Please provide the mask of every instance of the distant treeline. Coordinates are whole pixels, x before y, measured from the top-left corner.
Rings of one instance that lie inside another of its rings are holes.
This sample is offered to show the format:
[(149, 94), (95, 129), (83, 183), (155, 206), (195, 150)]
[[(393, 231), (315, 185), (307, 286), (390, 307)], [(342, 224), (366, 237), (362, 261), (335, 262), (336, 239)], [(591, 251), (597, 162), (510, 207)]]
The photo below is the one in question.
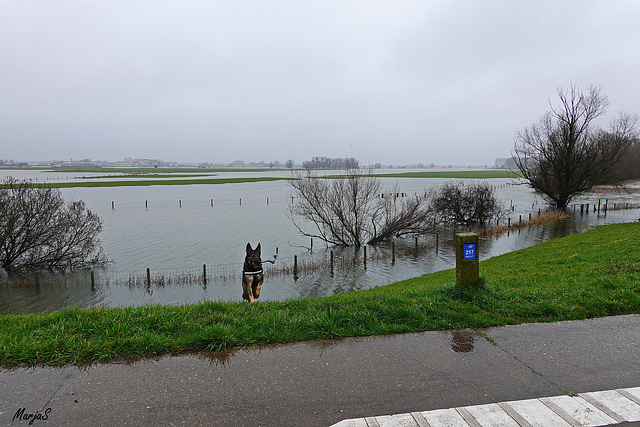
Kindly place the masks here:
[(303, 161), (302, 165), (306, 169), (355, 169), (359, 168), (359, 161), (353, 157), (345, 158), (314, 157), (308, 161)]

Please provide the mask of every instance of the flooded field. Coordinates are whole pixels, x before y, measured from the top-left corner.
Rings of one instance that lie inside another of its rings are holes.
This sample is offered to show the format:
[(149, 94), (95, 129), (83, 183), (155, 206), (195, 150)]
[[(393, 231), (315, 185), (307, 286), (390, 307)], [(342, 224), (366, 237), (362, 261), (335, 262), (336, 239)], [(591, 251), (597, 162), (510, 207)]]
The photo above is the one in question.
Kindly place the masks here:
[[(104, 222), (101, 237), (106, 254), (112, 261), (106, 268), (96, 269), (92, 288), (89, 272), (79, 272), (63, 277), (40, 276), (21, 283), (0, 285), (0, 312), (24, 313), (57, 310), (74, 306), (78, 307), (139, 305), (148, 303), (181, 304), (209, 300), (237, 301), (241, 299), (240, 274), (246, 243), (261, 243), (263, 260), (276, 258), (274, 265), (268, 264), (261, 300), (277, 300), (327, 295), (374, 287), (453, 267), (455, 258), (451, 244), (453, 230), (441, 230), (436, 244), (436, 235), (410, 236), (394, 240), (395, 252), (390, 243), (367, 248), (366, 266), (363, 250), (329, 248), (300, 234), (287, 216), (287, 203), (290, 198), (290, 188), (285, 181), (236, 184), (62, 189), (65, 200), (84, 200), (89, 208), (100, 215)], [(622, 195), (591, 195), (576, 202), (577, 207), (567, 219), (552, 222), (544, 226), (525, 228), (499, 236), (481, 240), (478, 250), (482, 259), (530, 246), (549, 239), (583, 231), (594, 225), (635, 221), (640, 217), (640, 210), (612, 210), (612, 203), (638, 203), (638, 192)], [(485, 180), (496, 187), (496, 193), (510, 211), (509, 216), (514, 223), (546, 209), (541, 198), (524, 185), (512, 185), (509, 179)], [(398, 185), (399, 190), (410, 195), (444, 183), (446, 179), (382, 178), (386, 188)], [(579, 204), (586, 203), (593, 207), (600, 196), (609, 198), (609, 212), (580, 214)], [(40, 181), (75, 180), (73, 176), (49, 172), (35, 174), (31, 171), (23, 175)], [(288, 176), (288, 172), (236, 172), (232, 176)], [(1, 170), (0, 174), (23, 177), (14, 171)], [(298, 263), (297, 275), (293, 275), (294, 256)], [(334, 258), (333, 273), (329, 268), (332, 251)], [(146, 282), (147, 268), (152, 279), (149, 287)], [(206, 284), (202, 279), (204, 264), (207, 272)], [(221, 173), (219, 177), (231, 177), (232, 173)]]

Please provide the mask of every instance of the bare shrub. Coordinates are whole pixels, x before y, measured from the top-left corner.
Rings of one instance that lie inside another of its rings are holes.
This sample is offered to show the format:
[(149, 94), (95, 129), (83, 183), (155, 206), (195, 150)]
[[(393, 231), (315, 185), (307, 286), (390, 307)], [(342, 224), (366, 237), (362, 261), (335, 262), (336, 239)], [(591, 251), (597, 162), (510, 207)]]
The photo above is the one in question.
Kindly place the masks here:
[(0, 186), (0, 265), (6, 272), (47, 270), (60, 271), (104, 263), (106, 262), (98, 235), (102, 229), (102, 220), (98, 215), (87, 209), (83, 201), (65, 203), (59, 190), (43, 185), (34, 184), (30, 181), (21, 181), (8, 177)]
[[(369, 171), (364, 172), (359, 169), (350, 169), (346, 174), (333, 179), (319, 178), (309, 170), (304, 174), (298, 171), (289, 182), (292, 188), (292, 200), (289, 204), (289, 216), (300, 232), (307, 236), (318, 238), (328, 243), (343, 246), (360, 246), (366, 243), (373, 244), (392, 237), (409, 233), (426, 231), (433, 221), (426, 194), (413, 197), (383, 197), (383, 187), (381, 181)], [(310, 221), (306, 225), (302, 220)]]
[(491, 220), (496, 220), (503, 216), (505, 211), (503, 203), (496, 197), (493, 187), (485, 182), (473, 182), (466, 184), (462, 181), (452, 181), (432, 190), (430, 197), (431, 202), (434, 213), (445, 223), (451, 223), (464, 225), (481, 224)]

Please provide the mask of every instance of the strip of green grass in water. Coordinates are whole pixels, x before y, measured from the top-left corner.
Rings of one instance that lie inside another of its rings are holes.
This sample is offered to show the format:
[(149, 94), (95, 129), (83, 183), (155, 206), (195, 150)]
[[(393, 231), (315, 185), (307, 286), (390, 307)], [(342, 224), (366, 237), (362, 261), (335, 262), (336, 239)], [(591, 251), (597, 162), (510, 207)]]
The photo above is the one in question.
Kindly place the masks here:
[(113, 175), (84, 176), (82, 179), (94, 180), (109, 179), (137, 178), (151, 179), (155, 179), (188, 178), (204, 178), (210, 176), (215, 176), (215, 174), (165, 174), (141, 173), (139, 174)]
[[(377, 288), (328, 297), (249, 304), (244, 302), (211, 302), (182, 306), (147, 305), (140, 307), (118, 308), (70, 309), (54, 313), (19, 315), (0, 315), (0, 367), (78, 365), (172, 353), (221, 350), (268, 344), (449, 329), (480, 328), (531, 322), (550, 322), (635, 313), (640, 313), (640, 254), (637, 243), (640, 239), (640, 223), (599, 226), (585, 233), (549, 241), (539, 245), (480, 262), (481, 279), (486, 285), (461, 289), (455, 287), (455, 270), (447, 270)], [(268, 292), (268, 277), (263, 292)]]
[(164, 168), (123, 167), (119, 168), (79, 167), (47, 168), (39, 168), (28, 168), (30, 169), (52, 171), (50, 172), (71, 173), (138, 173), (142, 174), (165, 173), (196, 173), (194, 172), (205, 173), (232, 172), (259, 172), (283, 170), (282, 169), (258, 168), (253, 169), (245, 168)]
[(269, 181), (285, 180), (289, 178), (265, 177), (245, 177), (243, 178), (208, 178), (192, 179), (170, 180), (150, 180), (146, 181), (142, 180), (122, 181), (99, 181), (77, 182), (51, 182), (46, 184), (54, 188), (100, 187), (113, 187), (136, 186), (171, 185), (184, 185), (215, 184), (244, 183), (254, 182)]
[(474, 171), (451, 171), (413, 172), (395, 173), (377, 174), (374, 176), (396, 178), (443, 178), (466, 179), (479, 179), (502, 178), (514, 178), (522, 176), (519, 172), (514, 172), (506, 170), (478, 170)]

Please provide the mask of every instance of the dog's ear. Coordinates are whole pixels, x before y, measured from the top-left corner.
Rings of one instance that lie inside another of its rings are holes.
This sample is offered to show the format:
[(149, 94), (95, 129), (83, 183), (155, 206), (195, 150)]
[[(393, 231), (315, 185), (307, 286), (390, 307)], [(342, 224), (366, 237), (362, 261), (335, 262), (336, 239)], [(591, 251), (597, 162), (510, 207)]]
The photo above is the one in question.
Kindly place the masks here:
[(261, 253), (261, 244), (259, 243), (256, 248), (256, 250), (259, 252), (257, 253)]
[(252, 249), (251, 245), (249, 244), (251, 243), (247, 243), (246, 250), (247, 253), (251, 251)]

